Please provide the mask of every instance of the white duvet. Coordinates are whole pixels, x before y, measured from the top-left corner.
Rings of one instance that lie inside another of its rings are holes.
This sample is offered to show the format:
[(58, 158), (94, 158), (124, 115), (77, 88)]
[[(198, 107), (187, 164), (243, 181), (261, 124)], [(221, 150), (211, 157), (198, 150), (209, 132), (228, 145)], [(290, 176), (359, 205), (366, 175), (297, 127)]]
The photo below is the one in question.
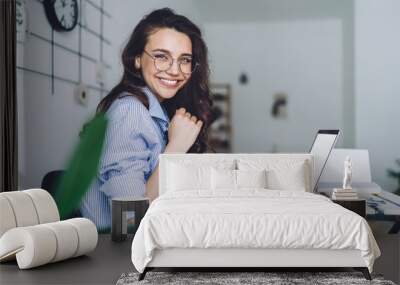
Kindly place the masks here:
[(187, 191), (167, 193), (156, 199), (151, 205), (140, 225), (132, 243), (132, 261), (136, 269), (141, 273), (152, 258), (155, 249), (176, 248), (275, 248), (328, 249), (359, 249), (367, 267), (372, 271), (374, 260), (380, 255), (380, 251), (365, 219), (354, 213), (334, 203), (321, 195), (295, 191), (285, 191), (253, 189), (230, 192), (209, 193), (194, 191)]

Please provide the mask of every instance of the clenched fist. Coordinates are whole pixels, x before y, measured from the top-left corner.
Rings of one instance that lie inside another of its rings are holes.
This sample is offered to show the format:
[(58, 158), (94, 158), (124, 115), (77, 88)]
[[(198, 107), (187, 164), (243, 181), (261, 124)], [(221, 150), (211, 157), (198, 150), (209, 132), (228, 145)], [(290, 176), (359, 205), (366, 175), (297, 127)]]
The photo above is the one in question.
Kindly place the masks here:
[(203, 124), (202, 120), (197, 120), (196, 116), (193, 116), (183, 108), (179, 108), (176, 112), (169, 125), (168, 133), (168, 137), (169, 141), (166, 147), (165, 152), (186, 153), (194, 143), (200, 131)]

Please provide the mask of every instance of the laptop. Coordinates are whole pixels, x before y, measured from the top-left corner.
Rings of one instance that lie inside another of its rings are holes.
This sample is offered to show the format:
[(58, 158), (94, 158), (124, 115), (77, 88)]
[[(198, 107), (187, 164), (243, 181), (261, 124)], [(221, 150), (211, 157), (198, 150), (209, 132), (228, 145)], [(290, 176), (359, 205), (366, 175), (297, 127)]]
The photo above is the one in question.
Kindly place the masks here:
[(312, 186), (313, 192), (316, 192), (317, 185), (321, 177), (323, 171), (328, 160), (329, 156), (337, 141), (340, 131), (338, 130), (319, 130), (316, 135), (314, 139), (313, 143), (309, 152), (313, 155), (314, 161), (314, 169), (313, 182)]

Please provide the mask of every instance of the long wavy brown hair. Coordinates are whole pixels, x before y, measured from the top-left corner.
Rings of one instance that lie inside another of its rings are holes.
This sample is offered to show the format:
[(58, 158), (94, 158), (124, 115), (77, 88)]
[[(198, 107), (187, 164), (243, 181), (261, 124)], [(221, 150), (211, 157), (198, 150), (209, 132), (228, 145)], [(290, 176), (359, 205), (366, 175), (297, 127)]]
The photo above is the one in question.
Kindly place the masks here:
[(174, 97), (164, 100), (162, 103), (166, 110), (170, 119), (174, 116), (176, 110), (182, 107), (199, 119), (203, 121), (203, 126), (195, 142), (188, 152), (195, 153), (201, 153), (210, 150), (208, 143), (208, 131), (212, 116), (211, 111), (212, 102), (210, 98), (209, 83), (209, 70), (207, 52), (207, 48), (199, 28), (185, 16), (179, 15), (169, 8), (164, 8), (153, 11), (142, 19), (134, 29), (122, 53), (122, 60), (124, 71), (121, 81), (113, 88), (107, 96), (102, 99), (97, 108), (97, 112), (106, 112), (113, 102), (117, 99), (126, 96), (133, 96), (137, 98), (148, 108), (149, 104), (147, 97), (141, 89), (146, 85), (141, 73), (141, 69), (136, 69), (134, 65), (134, 60), (136, 56), (140, 56), (143, 52), (149, 36), (155, 31), (161, 28), (170, 28), (185, 34), (190, 38), (192, 45), (192, 52), (193, 64), (198, 64), (187, 83), (180, 89)]

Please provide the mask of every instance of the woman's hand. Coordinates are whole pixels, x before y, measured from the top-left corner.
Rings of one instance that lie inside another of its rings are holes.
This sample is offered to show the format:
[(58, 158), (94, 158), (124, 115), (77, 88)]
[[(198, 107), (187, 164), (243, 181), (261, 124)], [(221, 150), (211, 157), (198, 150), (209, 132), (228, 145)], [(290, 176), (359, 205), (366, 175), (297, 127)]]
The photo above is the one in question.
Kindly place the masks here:
[(170, 123), (168, 131), (168, 136), (169, 142), (166, 147), (165, 152), (186, 153), (194, 143), (200, 131), (203, 124), (202, 120), (197, 120), (196, 116), (193, 116), (183, 108), (179, 108), (176, 112)]
[[(190, 114), (183, 108), (179, 108), (176, 112), (169, 125), (168, 134), (169, 142), (165, 149), (164, 153), (186, 153), (194, 143), (201, 129), (203, 122)], [(146, 184), (146, 191), (145, 196), (149, 198), (151, 202), (152, 201), (159, 196), (159, 164), (157, 166), (148, 180)]]

